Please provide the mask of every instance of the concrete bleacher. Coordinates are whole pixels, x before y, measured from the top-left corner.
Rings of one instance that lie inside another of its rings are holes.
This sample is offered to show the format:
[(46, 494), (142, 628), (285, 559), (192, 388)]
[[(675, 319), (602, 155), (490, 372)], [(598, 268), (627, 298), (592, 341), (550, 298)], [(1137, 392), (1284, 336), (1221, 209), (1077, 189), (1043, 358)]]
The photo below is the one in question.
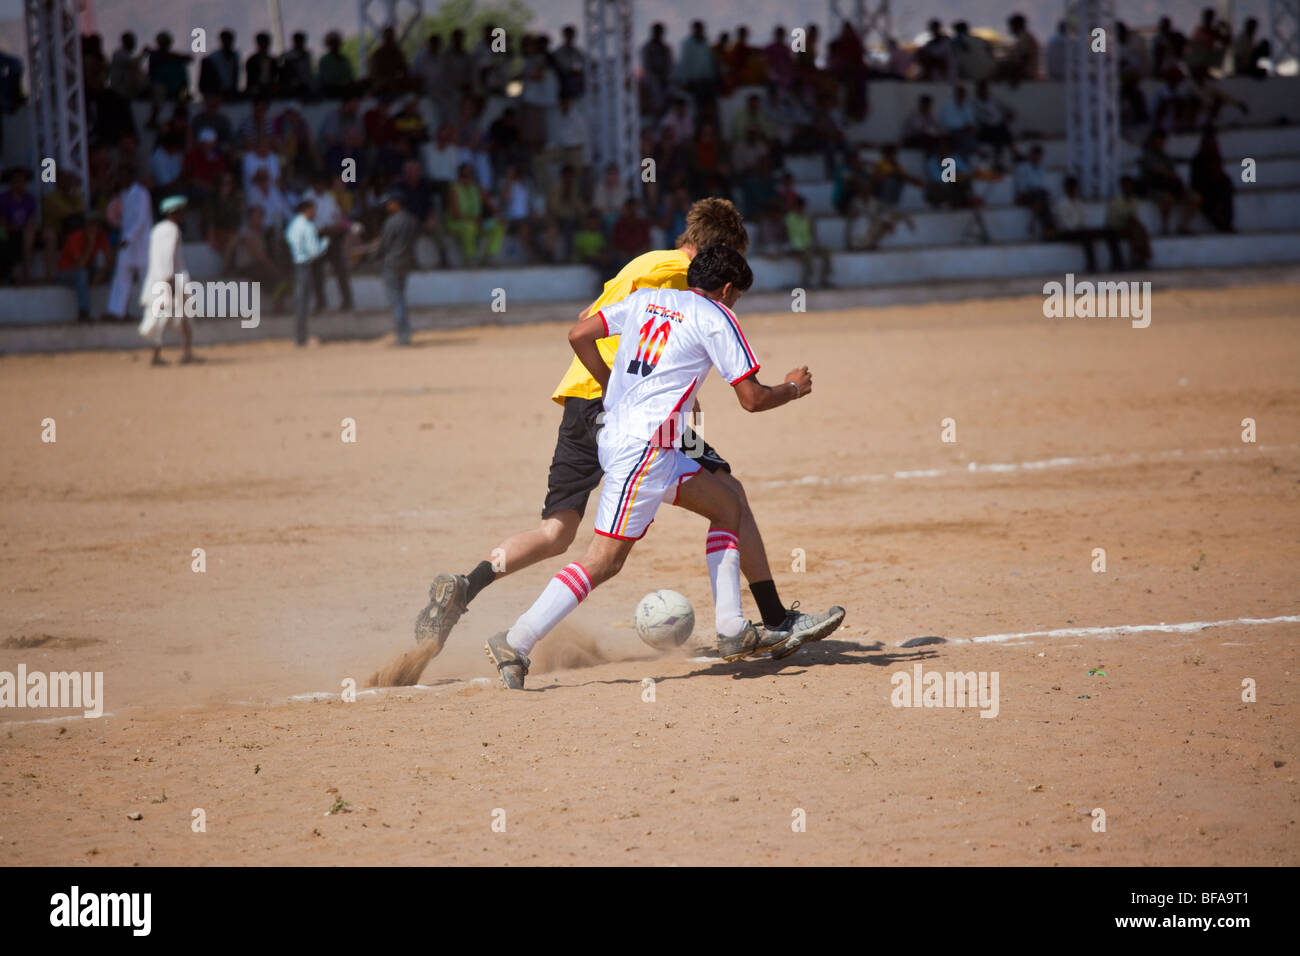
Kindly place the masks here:
[[(905, 188), (900, 205), (913, 218), (914, 230), (901, 225), (872, 252), (847, 251), (844, 219), (832, 209), (832, 188), (820, 156), (794, 156), (785, 163), (809, 204), (819, 241), (833, 252), (834, 280), (839, 287), (865, 287), (972, 278), (1009, 278), (1082, 272), (1083, 258), (1078, 246), (1034, 240), (1028, 211), (1013, 204), (1011, 177), (978, 184), (989, 244), (975, 240), (969, 211), (936, 211), (927, 206), (919, 189)], [(1233, 176), (1244, 157), (1256, 160), (1256, 181), (1238, 184), (1236, 200), (1238, 234), (1217, 234), (1198, 216), (1192, 236), (1161, 236), (1157, 211), (1146, 202), (1141, 213), (1153, 237), (1155, 269), (1189, 269), (1298, 263), (1300, 259), (1300, 125), (1244, 126), (1234, 109), (1220, 136), (1227, 171)], [(594, 295), (603, 277), (584, 266), (519, 267), (507, 265), (481, 269), (427, 270), (412, 274), (407, 297), (412, 308), (461, 305), (478, 313), (503, 289), (507, 303), (571, 303)], [(995, 92), (1017, 110), (1016, 130), (1041, 136), (1050, 187), (1057, 192), (1069, 159), (1064, 137), (1061, 84), (1037, 83)], [(941, 105), (950, 88), (936, 84), (873, 83), (871, 116), (850, 132), (871, 156), (879, 143), (890, 141), (919, 94), (928, 90)], [(0, 324), (67, 323), (76, 313), (71, 289), (40, 284), (0, 291)], [(1288, 77), (1265, 80), (1223, 80), (1229, 92), (1250, 102), (1253, 123), (1300, 118), (1300, 80)], [(761, 292), (788, 290), (800, 282), (799, 264), (789, 256), (754, 255), (755, 290)], [(205, 243), (188, 242), (184, 249), (191, 275), (197, 280), (223, 278), (220, 260)], [(357, 311), (387, 309), (381, 284), (375, 274), (358, 274), (352, 280)], [(120, 347), (122, 325), (108, 332), (101, 327), (78, 327), (73, 337), (85, 347)], [(1197, 147), (1197, 134), (1171, 135), (1166, 150), (1185, 164)], [(919, 176), (924, 158), (914, 150), (899, 153), (904, 166)], [(1138, 145), (1125, 143), (1121, 158), (1127, 170), (1137, 158)], [(726, 113), (740, 107), (746, 91), (740, 91), (725, 104)], [(1089, 212), (1100, 225), (1105, 203), (1090, 203)], [(93, 311), (102, 313), (106, 289), (97, 288)], [(865, 219), (854, 222), (854, 239), (866, 234)], [(332, 304), (337, 304), (334, 282), (326, 282)], [(1097, 249), (1099, 263), (1108, 263), (1104, 249)]]

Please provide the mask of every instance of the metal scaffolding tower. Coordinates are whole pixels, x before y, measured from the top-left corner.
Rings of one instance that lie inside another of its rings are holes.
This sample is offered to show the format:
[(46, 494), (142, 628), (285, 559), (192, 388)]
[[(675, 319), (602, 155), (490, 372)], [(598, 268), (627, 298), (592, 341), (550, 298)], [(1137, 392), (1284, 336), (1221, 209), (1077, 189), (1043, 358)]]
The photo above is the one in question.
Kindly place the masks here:
[(632, 0), (584, 0), (584, 30), (586, 50), (586, 106), (597, 173), (608, 163), (614, 163), (625, 181), (639, 186), (641, 162), (639, 139), (639, 97), (634, 73), (632, 27)]
[(32, 144), (37, 191), (45, 191), (49, 186), (41, 181), (45, 160), (54, 159), (56, 176), (72, 173), (78, 176), (83, 197), (88, 197), (87, 126), (77, 0), (24, 0), (24, 14), (30, 75), (29, 86), (34, 132)]
[[(418, 27), (424, 16), (423, 0), (358, 0), (359, 27), (358, 44), (358, 72), (364, 74), (367, 69), (370, 55), (378, 44), (383, 30), (391, 26), (394, 30), (398, 44), (402, 45), (412, 30)], [(400, 8), (404, 3), (408, 9), (404, 14)]]
[[(1067, 148), (1069, 165), (1079, 180), (1081, 197), (1089, 199), (1104, 199), (1115, 193), (1120, 167), (1118, 64), (1121, 51), (1115, 47), (1115, 0), (1067, 0), (1065, 12), (1068, 34), (1065, 83)], [(1105, 52), (1094, 52), (1094, 30), (1104, 30)]]
[(1269, 21), (1271, 56), (1276, 71), (1277, 66), (1288, 61), (1300, 60), (1300, 0), (1269, 0)]

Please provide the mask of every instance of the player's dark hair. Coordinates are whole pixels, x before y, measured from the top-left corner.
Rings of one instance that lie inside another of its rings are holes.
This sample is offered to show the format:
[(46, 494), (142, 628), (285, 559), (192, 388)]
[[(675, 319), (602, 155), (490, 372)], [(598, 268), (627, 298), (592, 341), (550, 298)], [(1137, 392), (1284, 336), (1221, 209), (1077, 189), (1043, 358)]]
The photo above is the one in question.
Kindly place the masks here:
[(730, 200), (716, 197), (710, 197), (694, 202), (687, 214), (685, 231), (678, 237), (676, 244), (678, 248), (688, 245), (694, 246), (697, 251), (711, 245), (726, 245), (744, 254), (748, 247), (748, 237), (740, 212)]
[(753, 278), (752, 272), (743, 255), (735, 249), (724, 245), (711, 245), (700, 250), (693, 258), (687, 274), (687, 283), (689, 287), (711, 291), (719, 290), (729, 282), (741, 292), (747, 291), (752, 284)]

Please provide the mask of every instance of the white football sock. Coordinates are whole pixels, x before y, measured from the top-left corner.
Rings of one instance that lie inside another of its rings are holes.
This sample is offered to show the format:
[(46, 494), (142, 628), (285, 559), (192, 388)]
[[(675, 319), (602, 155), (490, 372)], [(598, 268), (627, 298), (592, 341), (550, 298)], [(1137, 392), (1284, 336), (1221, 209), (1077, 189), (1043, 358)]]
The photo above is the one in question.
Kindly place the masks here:
[(716, 529), (710, 531), (706, 540), (706, 555), (715, 605), (715, 623), (717, 634), (731, 638), (743, 631), (747, 623), (741, 609), (739, 552), (737, 536), (731, 531)]
[(515, 650), (526, 657), (530, 654), (534, 646), (580, 603), (593, 589), (584, 567), (575, 562), (561, 569), (550, 582), (532, 606), (522, 614), (507, 635), (507, 642)]

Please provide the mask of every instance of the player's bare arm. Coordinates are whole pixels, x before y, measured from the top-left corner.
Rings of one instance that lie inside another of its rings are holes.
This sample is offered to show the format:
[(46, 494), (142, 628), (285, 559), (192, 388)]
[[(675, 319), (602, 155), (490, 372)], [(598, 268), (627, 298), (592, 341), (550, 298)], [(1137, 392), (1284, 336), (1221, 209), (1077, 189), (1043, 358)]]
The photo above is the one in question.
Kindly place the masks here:
[(763, 385), (756, 380), (756, 376), (751, 376), (736, 383), (734, 387), (737, 398), (743, 408), (749, 412), (758, 412), (777, 408), (811, 392), (812, 384), (811, 374), (806, 366), (790, 371), (781, 386), (774, 387)]
[(569, 332), (568, 340), (578, 358), (603, 390), (608, 386), (610, 370), (603, 360), (596, 344), (598, 340), (609, 336), (604, 321), (599, 313), (580, 319)]

